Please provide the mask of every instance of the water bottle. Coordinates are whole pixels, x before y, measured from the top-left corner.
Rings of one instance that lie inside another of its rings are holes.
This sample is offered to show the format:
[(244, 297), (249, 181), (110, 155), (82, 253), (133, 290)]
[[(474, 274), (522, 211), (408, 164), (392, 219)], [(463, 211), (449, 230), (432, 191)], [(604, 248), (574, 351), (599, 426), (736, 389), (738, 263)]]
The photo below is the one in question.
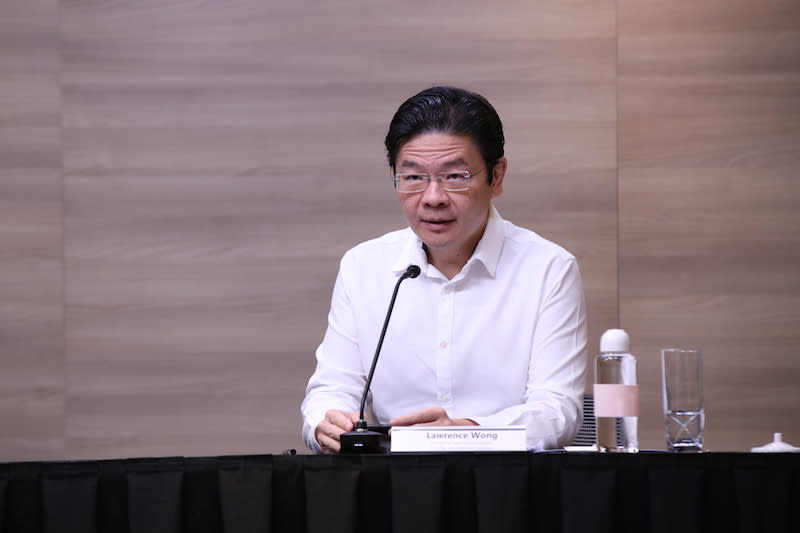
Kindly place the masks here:
[(630, 337), (623, 329), (610, 329), (602, 335), (600, 343), (600, 352), (595, 361), (594, 407), (597, 430), (597, 447), (600, 452), (635, 453), (639, 451), (638, 440), (639, 388), (637, 382), (636, 359), (630, 352)]

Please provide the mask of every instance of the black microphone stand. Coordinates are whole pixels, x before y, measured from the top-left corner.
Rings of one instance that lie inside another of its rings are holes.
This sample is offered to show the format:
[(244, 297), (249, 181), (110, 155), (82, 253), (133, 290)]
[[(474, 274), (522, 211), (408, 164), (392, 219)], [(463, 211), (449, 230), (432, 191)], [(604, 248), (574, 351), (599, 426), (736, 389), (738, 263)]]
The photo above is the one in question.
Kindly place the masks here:
[(366, 381), (360, 405), (359, 418), (352, 431), (341, 434), (340, 439), (341, 448), (339, 454), (366, 453), (385, 453), (389, 451), (389, 444), (388, 427), (370, 428), (365, 419), (365, 405), (378, 359), (401, 282), (408, 278), (416, 278), (421, 272), (420, 267), (416, 265), (410, 265), (397, 282), (394, 288), (383, 326), (369, 372)]

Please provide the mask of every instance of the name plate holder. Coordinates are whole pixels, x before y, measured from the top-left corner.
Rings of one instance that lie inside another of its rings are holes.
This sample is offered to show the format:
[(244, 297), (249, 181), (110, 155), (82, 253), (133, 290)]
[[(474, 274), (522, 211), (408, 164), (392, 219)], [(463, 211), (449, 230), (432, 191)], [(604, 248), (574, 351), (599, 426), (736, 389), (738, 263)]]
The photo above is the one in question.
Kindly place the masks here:
[(478, 426), (398, 426), (391, 428), (391, 452), (504, 452), (527, 451), (525, 427), (520, 425), (496, 427)]

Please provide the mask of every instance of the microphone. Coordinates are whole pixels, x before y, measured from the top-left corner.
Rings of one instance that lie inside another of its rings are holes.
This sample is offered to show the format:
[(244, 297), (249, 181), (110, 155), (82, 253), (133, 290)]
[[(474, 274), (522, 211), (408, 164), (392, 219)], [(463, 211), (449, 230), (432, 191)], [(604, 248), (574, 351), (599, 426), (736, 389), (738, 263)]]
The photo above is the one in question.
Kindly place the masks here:
[(365, 405), (378, 359), (400, 285), (404, 279), (419, 277), (421, 270), (418, 265), (410, 265), (397, 281), (392, 295), (383, 326), (372, 362), (365, 384), (360, 405), (359, 418), (353, 431), (343, 433), (340, 437), (341, 450), (339, 454), (362, 453), (385, 453), (389, 451), (388, 426), (382, 426), (370, 429), (365, 419)]

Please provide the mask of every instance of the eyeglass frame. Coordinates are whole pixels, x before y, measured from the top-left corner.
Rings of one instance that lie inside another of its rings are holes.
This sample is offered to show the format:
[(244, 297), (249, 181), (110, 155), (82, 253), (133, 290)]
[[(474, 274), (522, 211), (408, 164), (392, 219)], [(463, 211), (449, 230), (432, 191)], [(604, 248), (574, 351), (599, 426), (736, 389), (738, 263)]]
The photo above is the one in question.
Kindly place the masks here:
[[(416, 194), (426, 191), (432, 180), (438, 180), (441, 188), (447, 192), (463, 192), (469, 190), (471, 183), (471, 179), (481, 173), (482, 170), (473, 173), (468, 170), (451, 171), (441, 172), (433, 176), (423, 172), (416, 172), (396, 173), (392, 178), (395, 188), (399, 193), (408, 194)], [(399, 181), (404, 176), (412, 176), (416, 175), (425, 180), (425, 186), (419, 190), (411, 191), (404, 191), (399, 189)], [(465, 180), (466, 187), (456, 188), (448, 188), (445, 184), (445, 176), (449, 174), (462, 174)]]

